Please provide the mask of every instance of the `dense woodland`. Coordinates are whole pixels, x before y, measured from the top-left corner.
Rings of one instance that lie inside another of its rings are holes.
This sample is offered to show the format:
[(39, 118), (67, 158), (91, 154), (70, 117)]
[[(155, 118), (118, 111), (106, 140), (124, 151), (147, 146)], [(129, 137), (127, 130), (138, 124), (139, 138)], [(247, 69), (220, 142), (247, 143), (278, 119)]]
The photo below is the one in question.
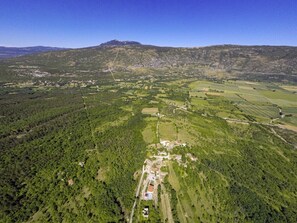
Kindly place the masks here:
[[(93, 97), (86, 97), (88, 90), (76, 88), (62, 90), (56, 89), (39, 90), (30, 88), (22, 89), (6, 89), (1, 92), (1, 153), (0, 160), (1, 187), (0, 219), (5, 222), (23, 222), (31, 219), (43, 222), (47, 221), (54, 222), (62, 221), (67, 222), (98, 222), (124, 221), (133, 200), (136, 183), (133, 177), (134, 172), (141, 167), (144, 157), (145, 146), (140, 131), (144, 124), (137, 113), (118, 126), (113, 126), (113, 128), (95, 132), (95, 128), (99, 128), (102, 123), (110, 122), (127, 113), (119, 108), (123, 102), (119, 99), (122, 94), (107, 94), (103, 92)], [(104, 103), (110, 103), (109, 107)]]

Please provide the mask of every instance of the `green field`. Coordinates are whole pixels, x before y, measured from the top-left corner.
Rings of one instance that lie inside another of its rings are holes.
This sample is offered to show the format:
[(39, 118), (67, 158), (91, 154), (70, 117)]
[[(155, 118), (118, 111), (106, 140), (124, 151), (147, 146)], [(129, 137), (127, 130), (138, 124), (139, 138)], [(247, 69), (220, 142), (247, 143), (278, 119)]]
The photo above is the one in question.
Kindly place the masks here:
[[(222, 103), (226, 99), (237, 108), (230, 112), (230, 108), (221, 110), (221, 115), (223, 111), (226, 118), (228, 116), (233, 118), (237, 117), (240, 118), (240, 113), (243, 113), (258, 121), (262, 121), (271, 119), (280, 118), (279, 112), (279, 108), (283, 109), (284, 114), (291, 114), (295, 113), (297, 100), (296, 101), (297, 95), (293, 92), (288, 91), (275, 84), (258, 83), (239, 81), (232, 81), (220, 83), (215, 83), (204, 81), (198, 81), (190, 84), (189, 86), (191, 90), (189, 95), (193, 95), (191, 101), (192, 101), (192, 105), (199, 109), (206, 109), (210, 107), (209, 104), (216, 104), (210, 109), (214, 110), (218, 110), (217, 104)], [(196, 91), (203, 91), (198, 93), (204, 95), (195, 97)], [(238, 114), (234, 116), (235, 112)], [(209, 94), (214, 93), (216, 94)]]
[(157, 130), (157, 118), (151, 117), (149, 118), (145, 118), (146, 124), (146, 126), (142, 132), (143, 137), (144, 141), (148, 144), (157, 143), (158, 141), (156, 132)]

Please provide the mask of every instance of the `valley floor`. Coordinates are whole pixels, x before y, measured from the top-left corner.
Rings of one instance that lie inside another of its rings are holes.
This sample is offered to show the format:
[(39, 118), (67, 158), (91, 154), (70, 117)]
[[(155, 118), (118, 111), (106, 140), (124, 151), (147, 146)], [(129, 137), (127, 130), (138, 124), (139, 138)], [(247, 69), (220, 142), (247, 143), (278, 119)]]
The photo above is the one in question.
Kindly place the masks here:
[(113, 78), (107, 81), (80, 81), (67, 83), (62, 86), (49, 86), (45, 83), (6, 84), (1, 88), (0, 139), (0, 173), (2, 177), (0, 183), (0, 218), (5, 222), (197, 222), (296, 222), (297, 216), (297, 136), (297, 95), (294, 86), (273, 83), (236, 81), (210, 81), (191, 78), (185, 79), (168, 79), (148, 78), (123, 80)]

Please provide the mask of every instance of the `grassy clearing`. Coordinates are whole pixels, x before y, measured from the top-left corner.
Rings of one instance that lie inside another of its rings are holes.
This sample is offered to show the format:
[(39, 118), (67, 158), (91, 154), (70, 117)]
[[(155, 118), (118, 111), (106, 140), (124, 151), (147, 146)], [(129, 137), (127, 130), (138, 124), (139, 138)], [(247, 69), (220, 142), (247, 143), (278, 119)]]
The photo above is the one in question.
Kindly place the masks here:
[(193, 98), (192, 97), (191, 102), (192, 105), (198, 107), (196, 108), (203, 107), (207, 107), (209, 104), (207, 100), (195, 98)]
[(149, 115), (155, 115), (159, 112), (158, 108), (154, 107), (155, 108), (143, 108), (142, 110), (142, 114)]
[(117, 117), (119, 118), (111, 122), (106, 122), (96, 127), (95, 128), (94, 132), (102, 132), (114, 127), (117, 127), (123, 125), (128, 121), (131, 116), (132, 115), (125, 115), (127, 116)]
[(157, 119), (148, 119), (147, 117), (146, 121), (147, 125), (146, 126), (142, 132), (143, 137), (144, 141), (148, 144), (157, 143), (158, 140), (157, 139), (156, 131)]
[(178, 124), (178, 134), (177, 138), (180, 142), (185, 143), (188, 145), (193, 145), (197, 143), (198, 138), (197, 133), (195, 135), (195, 132), (191, 131), (189, 125), (185, 124)]
[(166, 122), (162, 120), (159, 124), (159, 129), (160, 139), (165, 140), (167, 140), (172, 141), (177, 140), (177, 135), (176, 126), (173, 122), (169, 121), (166, 121)]

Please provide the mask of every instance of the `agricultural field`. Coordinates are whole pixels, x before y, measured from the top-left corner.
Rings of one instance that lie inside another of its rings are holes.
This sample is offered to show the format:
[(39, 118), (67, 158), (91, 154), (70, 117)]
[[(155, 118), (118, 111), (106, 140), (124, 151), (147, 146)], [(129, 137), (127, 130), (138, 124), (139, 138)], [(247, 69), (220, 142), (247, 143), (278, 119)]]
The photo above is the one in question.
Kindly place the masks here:
[(295, 115), (297, 102), (296, 97), (296, 92), (289, 91), (285, 89), (280, 85), (273, 83), (270, 84), (257, 82), (231, 81), (226, 81), (218, 83), (214, 83), (205, 81), (198, 81), (190, 84), (189, 86), (191, 90), (190, 95), (193, 101), (193, 105), (201, 108), (205, 107), (209, 108), (209, 105), (214, 104), (216, 105), (212, 109), (218, 110), (217, 104), (224, 102), (226, 105), (226, 100), (232, 104), (234, 108), (225, 109), (224, 113), (227, 115), (228, 111), (226, 110), (233, 111), (228, 115), (235, 119), (234, 114), (247, 116), (251, 119), (258, 121), (270, 122), (271, 120), (281, 118), (280, 112), (290, 117)]
[(142, 114), (151, 115), (157, 115), (158, 111), (159, 112), (158, 108), (143, 108), (142, 110)]
[(146, 126), (143, 131), (142, 133), (144, 141), (148, 144), (158, 143), (156, 142), (158, 142), (157, 133), (156, 135), (157, 129), (157, 124), (158, 120), (157, 117), (147, 117), (146, 119), (145, 117)]
[[(1, 179), (0, 184), (1, 201), (0, 206), (0, 219), (5, 222), (184, 222), (296, 222), (297, 216), (297, 149), (297, 97), (294, 85), (286, 85), (275, 83), (236, 81), (217, 81), (173, 78), (169, 80), (162, 78), (146, 79), (114, 80), (108, 78), (95, 81), (66, 83), (62, 86), (46, 86), (34, 83), (4, 85), (0, 92), (0, 143), (1, 147), (0, 166)], [(155, 181), (152, 200), (145, 198), (144, 192), (148, 190), (148, 184)], [(143, 210), (149, 210), (146, 215)]]

